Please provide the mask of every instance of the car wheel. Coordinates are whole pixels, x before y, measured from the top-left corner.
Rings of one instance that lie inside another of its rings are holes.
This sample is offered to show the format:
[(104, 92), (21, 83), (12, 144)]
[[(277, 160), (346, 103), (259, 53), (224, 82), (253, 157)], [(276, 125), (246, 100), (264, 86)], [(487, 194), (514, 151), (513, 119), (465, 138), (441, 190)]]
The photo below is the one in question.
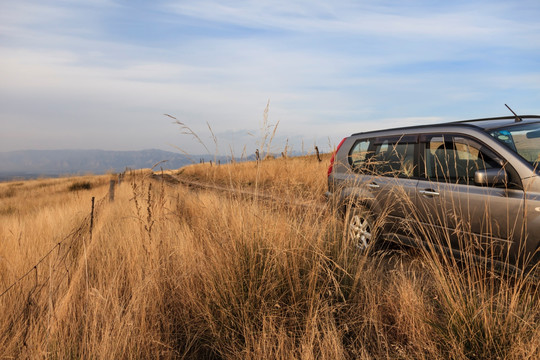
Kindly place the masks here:
[(346, 226), (347, 226), (347, 236), (349, 243), (353, 245), (355, 249), (364, 252), (373, 247), (375, 243), (375, 224), (371, 212), (366, 208), (362, 206), (349, 207)]

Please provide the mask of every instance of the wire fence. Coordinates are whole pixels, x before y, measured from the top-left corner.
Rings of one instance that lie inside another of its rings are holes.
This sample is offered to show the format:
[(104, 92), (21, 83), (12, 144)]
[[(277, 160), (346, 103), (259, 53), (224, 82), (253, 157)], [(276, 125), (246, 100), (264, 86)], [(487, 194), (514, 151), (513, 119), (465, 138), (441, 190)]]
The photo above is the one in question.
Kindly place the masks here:
[(303, 201), (292, 199), (283, 195), (280, 196), (259, 190), (255, 191), (251, 190), (247, 190), (205, 182), (196, 181), (184, 178), (179, 175), (175, 176), (168, 174), (154, 174), (152, 177), (157, 180), (161, 180), (173, 185), (181, 184), (188, 187), (220, 192), (227, 193), (238, 196), (241, 196), (249, 198), (256, 198), (261, 200), (272, 201), (282, 205), (306, 208), (316, 208), (322, 211), (327, 210), (329, 206), (327, 201), (320, 199), (316, 200), (312, 199)]
[[(37, 277), (38, 270), (38, 266), (44, 262), (56, 249), (60, 249), (62, 245), (65, 245), (68, 240), (73, 240), (77, 238), (76, 235), (81, 235), (85, 227), (89, 224), (89, 232), (91, 237), (93, 225), (93, 221), (95, 214), (95, 197), (92, 197), (92, 209), (89, 215), (87, 215), (79, 225), (69, 234), (59, 241), (32, 266), (26, 273), (21, 276), (14, 282), (10, 285), (0, 294), (0, 299), (20, 283), (34, 272), (35, 272)], [(68, 251), (63, 254), (62, 260), (70, 253)], [(101, 205), (106, 198), (100, 199), (99, 205)], [(71, 244), (68, 249), (69, 251), (73, 248), (73, 244)]]
[[(91, 243), (94, 220), (99, 210), (107, 199), (106, 195), (96, 203), (93, 196), (91, 210), (73, 230), (59, 241), (50, 249), (27, 271), (0, 293), (0, 304), (12, 296), (16, 299), (25, 298), (24, 302), (20, 301), (8, 316), (5, 330), (15, 336), (21, 336), (22, 344), (26, 347), (27, 336), (32, 324), (38, 324), (38, 320), (54, 308), (58, 300), (61, 290), (70, 287), (74, 267), (79, 261), (82, 253), (81, 248)], [(46, 293), (49, 301), (39, 301), (45, 288), (49, 289)], [(88, 244), (84, 242), (88, 238)]]

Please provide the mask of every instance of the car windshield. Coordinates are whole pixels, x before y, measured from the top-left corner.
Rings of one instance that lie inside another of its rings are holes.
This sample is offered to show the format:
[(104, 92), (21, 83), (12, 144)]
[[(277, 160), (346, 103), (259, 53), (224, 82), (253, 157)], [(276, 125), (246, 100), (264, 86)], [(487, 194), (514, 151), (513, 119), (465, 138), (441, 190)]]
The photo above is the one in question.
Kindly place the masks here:
[(540, 162), (540, 123), (527, 123), (529, 124), (516, 125), (495, 129), (490, 131), (490, 135), (494, 137), (516, 152), (539, 171), (540, 169), (538, 166)]

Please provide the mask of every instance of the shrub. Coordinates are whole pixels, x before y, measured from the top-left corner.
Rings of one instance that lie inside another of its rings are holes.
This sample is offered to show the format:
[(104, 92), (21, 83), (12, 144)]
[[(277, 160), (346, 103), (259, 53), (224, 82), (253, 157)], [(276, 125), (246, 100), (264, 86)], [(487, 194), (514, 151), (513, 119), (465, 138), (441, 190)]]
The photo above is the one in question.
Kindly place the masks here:
[(71, 191), (89, 190), (92, 188), (92, 184), (90, 182), (86, 181), (82, 182), (76, 182), (69, 186), (68, 190)]

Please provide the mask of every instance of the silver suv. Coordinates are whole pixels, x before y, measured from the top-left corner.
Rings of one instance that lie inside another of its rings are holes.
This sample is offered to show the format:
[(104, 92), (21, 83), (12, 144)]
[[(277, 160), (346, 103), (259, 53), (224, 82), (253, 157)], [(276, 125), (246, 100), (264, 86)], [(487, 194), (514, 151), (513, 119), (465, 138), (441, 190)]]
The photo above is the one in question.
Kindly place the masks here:
[(414, 246), (429, 245), (461, 257), (465, 253), (515, 265), (529, 265), (538, 262), (540, 247), (540, 173), (538, 166), (540, 159), (540, 116), (531, 115), (470, 120), (433, 125), (407, 127), (354, 134), (342, 140), (332, 158), (328, 174), (328, 197), (345, 211), (349, 238), (359, 249), (366, 249), (377, 240), (388, 240)]

